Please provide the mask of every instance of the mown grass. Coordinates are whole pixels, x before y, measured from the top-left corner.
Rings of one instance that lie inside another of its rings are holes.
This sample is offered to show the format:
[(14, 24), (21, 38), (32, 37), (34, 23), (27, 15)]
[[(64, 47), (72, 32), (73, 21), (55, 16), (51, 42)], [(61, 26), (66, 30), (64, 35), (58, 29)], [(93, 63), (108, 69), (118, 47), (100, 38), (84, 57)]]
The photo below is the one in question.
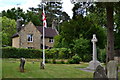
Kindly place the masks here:
[(10, 59), (3, 59), (2, 69), (3, 67), (2, 73), (3, 71), (2, 77), (5, 78), (91, 78), (93, 77), (93, 73), (89, 72), (82, 71), (79, 69), (77, 68), (83, 68), (88, 66), (88, 64), (87, 63), (75, 64), (46, 64), (45, 68), (44, 70), (40, 69), (39, 65), (41, 64), (39, 62), (35, 62), (34, 64), (31, 62), (27, 61), (25, 65), (25, 72), (23, 73), (22, 74), (19, 70), (19, 61), (17, 61)]
[(2, 59), (0, 57), (0, 80), (2, 77)]
[[(93, 73), (89, 72), (86, 72), (79, 69), (79, 68), (83, 68), (88, 67), (88, 63), (74, 64), (46, 64), (46, 65), (44, 70), (40, 69), (40, 64), (39, 60), (34, 59), (32, 60), (28, 59), (26, 62), (25, 67), (25, 72), (23, 73), (22, 74), (19, 70), (19, 59), (3, 59), (2, 62), (3, 62), (2, 65), (2, 77), (5, 78), (93, 78)], [(120, 79), (120, 73), (119, 71), (118, 76)], [(33, 65), (32, 61), (35, 61)], [(120, 65), (119, 66), (120, 68)]]

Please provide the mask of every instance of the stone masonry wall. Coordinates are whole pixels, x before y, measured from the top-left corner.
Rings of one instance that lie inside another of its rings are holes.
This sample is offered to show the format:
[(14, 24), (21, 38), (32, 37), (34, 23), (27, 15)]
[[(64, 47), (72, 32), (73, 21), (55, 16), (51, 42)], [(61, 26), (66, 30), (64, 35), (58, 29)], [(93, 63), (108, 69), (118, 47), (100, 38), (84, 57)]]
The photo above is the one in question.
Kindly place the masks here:
[[(41, 38), (39, 37), (41, 37), (41, 33), (40, 33), (32, 22), (29, 22), (20, 32), (20, 48), (24, 48), (33, 47), (35, 49), (40, 49)], [(27, 38), (27, 34), (28, 36), (29, 34), (33, 34), (33, 42), (28, 42)]]

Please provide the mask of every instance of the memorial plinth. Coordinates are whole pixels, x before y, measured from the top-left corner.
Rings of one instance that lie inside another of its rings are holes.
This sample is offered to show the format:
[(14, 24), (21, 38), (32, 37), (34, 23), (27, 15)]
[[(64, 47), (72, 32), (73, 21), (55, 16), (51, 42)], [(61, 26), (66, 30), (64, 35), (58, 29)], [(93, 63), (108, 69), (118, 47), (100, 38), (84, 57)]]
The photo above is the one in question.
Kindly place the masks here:
[(99, 64), (100, 66), (100, 63), (97, 59), (97, 55), (96, 42), (98, 41), (95, 34), (93, 34), (93, 37), (91, 41), (93, 44), (93, 60), (89, 62), (89, 67), (86, 68), (94, 70), (96, 69)]

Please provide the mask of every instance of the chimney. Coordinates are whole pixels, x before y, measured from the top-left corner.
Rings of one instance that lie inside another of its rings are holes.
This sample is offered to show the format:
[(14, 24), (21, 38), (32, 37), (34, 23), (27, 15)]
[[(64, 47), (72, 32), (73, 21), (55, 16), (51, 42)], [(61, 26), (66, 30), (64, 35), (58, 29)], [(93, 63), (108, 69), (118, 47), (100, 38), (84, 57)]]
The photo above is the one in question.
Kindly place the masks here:
[(20, 31), (22, 26), (21, 23), (21, 19), (17, 19), (17, 32), (19, 32)]
[(52, 29), (56, 29), (57, 23), (57, 21), (53, 19), (52, 24)]

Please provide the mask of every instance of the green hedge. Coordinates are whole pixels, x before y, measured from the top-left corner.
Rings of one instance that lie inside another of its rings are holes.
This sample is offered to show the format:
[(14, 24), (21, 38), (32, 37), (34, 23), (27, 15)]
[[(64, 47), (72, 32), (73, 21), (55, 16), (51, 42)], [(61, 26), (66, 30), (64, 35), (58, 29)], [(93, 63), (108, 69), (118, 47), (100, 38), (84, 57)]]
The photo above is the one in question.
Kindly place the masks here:
[[(5, 58), (22, 58), (20, 57), (29, 58), (42, 58), (42, 49), (29, 49), (19, 48), (7, 47), (3, 47), (2, 50), (2, 57)], [(63, 59), (61, 58), (67, 59), (71, 57), (70, 53), (71, 55), (71, 53), (70, 49), (64, 48), (54, 48), (50, 49), (46, 49), (45, 51), (45, 55), (47, 59), (54, 58), (59, 59)]]

